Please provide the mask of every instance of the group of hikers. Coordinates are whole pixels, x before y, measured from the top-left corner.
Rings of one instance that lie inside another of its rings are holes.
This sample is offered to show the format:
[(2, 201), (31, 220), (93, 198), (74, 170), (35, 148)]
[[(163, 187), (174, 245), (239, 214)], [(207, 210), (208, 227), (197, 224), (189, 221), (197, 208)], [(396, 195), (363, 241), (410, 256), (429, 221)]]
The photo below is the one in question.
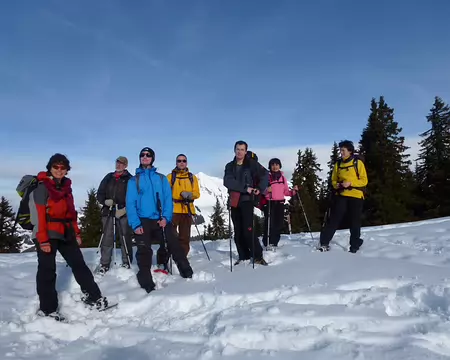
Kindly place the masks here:
[[(155, 170), (155, 152), (146, 146), (139, 152), (139, 165), (134, 176), (127, 171), (128, 161), (123, 155), (116, 158), (115, 171), (107, 174), (100, 183), (97, 193), (97, 198), (102, 207), (103, 234), (100, 241), (101, 255), (98, 272), (103, 275), (110, 269), (116, 236), (120, 239), (123, 267), (129, 268), (133, 261), (132, 240), (133, 236), (137, 249), (135, 256), (138, 269), (137, 278), (139, 285), (148, 293), (156, 289), (152, 274), (152, 244), (160, 244), (156, 257), (157, 267), (167, 272), (169, 262), (173, 259), (182, 278), (192, 278), (193, 272), (189, 259), (191, 226), (196, 215), (194, 201), (200, 197), (199, 181), (189, 170), (187, 156), (180, 153), (176, 158), (176, 167), (166, 176)], [(58, 299), (55, 287), (56, 277), (55, 257), (57, 249), (72, 269), (73, 274), (83, 293), (82, 302), (99, 310), (108, 308), (108, 300), (102, 294), (91, 271), (86, 264), (80, 248), (82, 242), (72, 193), (71, 180), (66, 176), (71, 168), (67, 156), (57, 153), (49, 159), (46, 169), (37, 175), (35, 185), (26, 198), (30, 212), (30, 220), (37, 249), (38, 265), (36, 281), (40, 304), (38, 315), (62, 319), (58, 311)], [(254, 206), (261, 207), (265, 216), (265, 229), (262, 243), (266, 248), (278, 246), (284, 223), (285, 196), (299, 196), (297, 184), (291, 190), (282, 170), (281, 160), (274, 158), (270, 160), (268, 170), (258, 162), (257, 156), (249, 150), (246, 141), (237, 141), (234, 146), (235, 158), (225, 166), (223, 182), (229, 193), (228, 206), (234, 230), (234, 239), (238, 254), (236, 265), (246, 260), (253, 259), (254, 264), (268, 265), (263, 256), (263, 247), (254, 232)], [(350, 213), (351, 225), (350, 252), (356, 252), (363, 242), (360, 238), (361, 216), (364, 194), (363, 189), (367, 184), (367, 175), (363, 163), (353, 156), (355, 150), (352, 142), (346, 140), (339, 144), (342, 157), (336, 165), (332, 174), (332, 184), (336, 195), (332, 205), (330, 218), (321, 233), (319, 251), (328, 251), (330, 242), (346, 212)]]

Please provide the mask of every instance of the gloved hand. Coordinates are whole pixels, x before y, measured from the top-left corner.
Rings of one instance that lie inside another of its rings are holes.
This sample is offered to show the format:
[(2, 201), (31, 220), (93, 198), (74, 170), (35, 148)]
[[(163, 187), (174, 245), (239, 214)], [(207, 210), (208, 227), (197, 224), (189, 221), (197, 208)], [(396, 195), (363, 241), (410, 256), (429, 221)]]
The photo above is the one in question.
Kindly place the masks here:
[(125, 215), (126, 213), (126, 207), (124, 207), (120, 209), (119, 209), (116, 207), (115, 215), (117, 219), (119, 219)]
[(144, 233), (143, 227), (141, 226), (140, 226), (134, 230), (135, 234), (139, 234), (140, 235)]
[(193, 196), (192, 193), (192, 192), (183, 191), (182, 193), (181, 191), (181, 195), (184, 199), (188, 199), (191, 200)]
[(40, 243), (39, 246), (42, 251), (46, 253), (50, 253), (51, 251), (51, 246), (50, 242), (43, 242), (45, 243)]
[(113, 206), (114, 205), (114, 201), (112, 199), (109, 199), (105, 200), (105, 205), (109, 207)]
[(81, 235), (79, 234), (77, 235), (76, 236), (76, 240), (79, 246), (83, 243), (82, 242)]

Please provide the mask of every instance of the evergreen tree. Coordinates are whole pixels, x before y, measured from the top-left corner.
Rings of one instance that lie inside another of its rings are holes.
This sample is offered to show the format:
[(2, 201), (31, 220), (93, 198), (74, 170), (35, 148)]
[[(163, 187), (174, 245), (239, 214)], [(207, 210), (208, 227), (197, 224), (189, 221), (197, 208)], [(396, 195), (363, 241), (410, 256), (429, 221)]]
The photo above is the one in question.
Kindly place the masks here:
[(14, 227), (15, 223), (15, 214), (10, 203), (6, 198), (2, 196), (0, 200), (0, 253), (16, 253), (20, 251), (20, 246), (19, 244), (21, 239), (17, 235)]
[[(303, 154), (301, 150), (298, 151), (298, 158), (295, 169), (292, 176), (292, 184), (299, 186), (299, 196), (302, 202), (305, 211), (313, 231), (318, 231), (321, 226), (319, 203), (320, 187), (321, 180), (318, 175), (321, 169), (316, 156), (311, 148), (306, 148)], [(293, 207), (291, 222), (292, 230), (293, 233), (297, 233), (303, 231), (308, 231), (307, 225), (304, 217), (303, 210), (297, 196), (291, 198), (290, 202)]]
[(332, 192), (332, 175), (334, 167), (340, 156), (340, 150), (337, 143), (334, 141), (331, 152), (330, 159), (327, 163), (328, 168), (327, 179), (322, 181), (319, 197), (320, 209), (320, 214), (325, 214), (330, 205), (331, 196)]
[(103, 228), (102, 221), (101, 206), (97, 200), (96, 195), (96, 190), (97, 189), (93, 188), (88, 191), (88, 198), (85, 202), (85, 205), (82, 210), (82, 214), (83, 214), (80, 218), (80, 226), (82, 241), (82, 247), (94, 247), (98, 246), (102, 234)]
[(228, 230), (227, 224), (225, 223), (224, 216), (224, 207), (220, 203), (218, 198), (216, 196), (216, 203), (213, 209), (213, 213), (210, 217), (211, 222), (208, 228), (208, 238), (212, 240), (223, 239), (227, 238)]
[(426, 117), (431, 126), (428, 130), (419, 135), (424, 139), (419, 143), (421, 147), (419, 157), (419, 161), (416, 165), (416, 178), (418, 182), (419, 196), (421, 197), (422, 211), (425, 218), (446, 216), (450, 215), (450, 199), (447, 194), (450, 194), (450, 108), (440, 97), (435, 97), (435, 100), (428, 116)]
[(254, 233), (256, 237), (258, 237), (263, 236), (264, 230), (264, 218), (260, 217), (255, 214), (253, 214), (254, 228)]
[(402, 129), (394, 119), (394, 110), (388, 106), (381, 95), (378, 102), (373, 98), (371, 102), (371, 111), (367, 125), (363, 130), (360, 142), (360, 152), (365, 158), (364, 162), (368, 176), (368, 183), (365, 204), (364, 225), (380, 225), (390, 223), (395, 223), (412, 220), (412, 206), (411, 196), (414, 186), (413, 174), (410, 169), (411, 162), (406, 159), (410, 156), (404, 152), (409, 148), (404, 145), (404, 137), (400, 135)]

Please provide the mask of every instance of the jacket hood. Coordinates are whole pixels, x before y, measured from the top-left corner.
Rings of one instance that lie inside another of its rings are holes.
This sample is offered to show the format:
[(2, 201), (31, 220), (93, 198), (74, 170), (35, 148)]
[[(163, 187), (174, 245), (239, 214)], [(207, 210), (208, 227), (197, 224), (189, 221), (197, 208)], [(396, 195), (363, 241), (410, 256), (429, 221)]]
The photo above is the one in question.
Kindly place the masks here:
[(147, 172), (147, 171), (151, 173), (152, 172), (156, 172), (157, 168), (155, 167), (153, 167), (149, 169), (145, 169), (141, 167), (137, 167), (139, 168), (136, 168), (136, 174), (141, 174)]
[(176, 167), (171, 171), (175, 171), (175, 172), (180, 174), (183, 173), (187, 173), (185, 174), (189, 173), (189, 169), (187, 166), (185, 169), (181, 170)]

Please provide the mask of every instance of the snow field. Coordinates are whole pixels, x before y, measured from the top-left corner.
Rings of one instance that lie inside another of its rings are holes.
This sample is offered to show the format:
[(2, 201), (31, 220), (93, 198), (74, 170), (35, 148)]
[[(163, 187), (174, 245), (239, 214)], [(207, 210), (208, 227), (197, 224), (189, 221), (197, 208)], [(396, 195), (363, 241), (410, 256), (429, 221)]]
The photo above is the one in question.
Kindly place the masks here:
[[(139, 288), (136, 278), (137, 267), (134, 263), (132, 269), (114, 268), (103, 277), (95, 276), (103, 292), (111, 302), (119, 301), (119, 307), (102, 313), (88, 310), (79, 302), (80, 290), (65, 262), (58, 255), (58, 273), (57, 284), (62, 312), (71, 320), (70, 325), (35, 316), (38, 304), (35, 289), (36, 255), (32, 253), (0, 255), (0, 353), (4, 359), (172, 359), (317, 359), (447, 359), (450, 355), (450, 233), (450, 218), (419, 222), (363, 229), (364, 245), (359, 253), (351, 254), (343, 250), (348, 244), (348, 231), (338, 231), (329, 253), (316, 253), (310, 234), (283, 236), (278, 251), (263, 253), (270, 266), (253, 266), (249, 261), (229, 269), (229, 241), (225, 240), (205, 243), (211, 258), (209, 263), (200, 242), (193, 242), (190, 258), (195, 273), (193, 279), (181, 279), (174, 264), (174, 276), (154, 274), (157, 290), (149, 294)], [(84, 249), (85, 259), (92, 269), (97, 261), (96, 249)]]

